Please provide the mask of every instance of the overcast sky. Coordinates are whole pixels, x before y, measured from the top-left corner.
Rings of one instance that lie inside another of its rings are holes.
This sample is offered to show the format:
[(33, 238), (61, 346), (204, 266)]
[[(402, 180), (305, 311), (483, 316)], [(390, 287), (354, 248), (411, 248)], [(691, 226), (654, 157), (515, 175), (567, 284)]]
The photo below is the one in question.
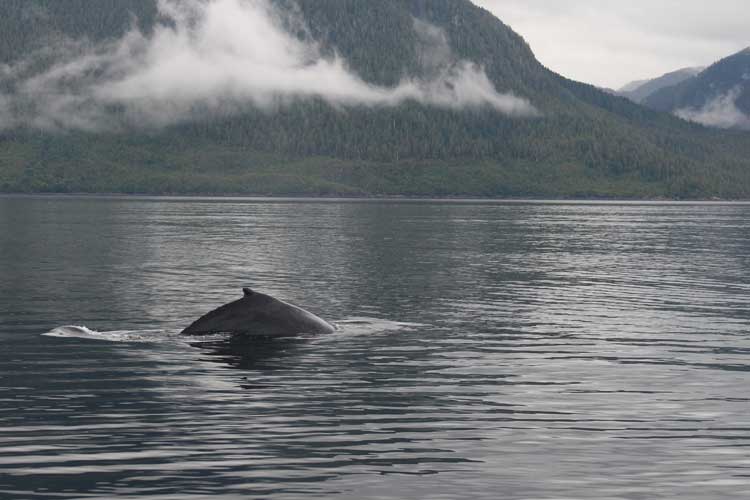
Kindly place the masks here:
[(618, 88), (631, 81), (654, 77), (682, 67), (706, 66), (724, 57), (750, 46), (750, 2), (746, 0), (472, 0), (477, 4), (489, 10), (525, 38), (540, 61), (549, 68), (567, 77), (601, 86)]

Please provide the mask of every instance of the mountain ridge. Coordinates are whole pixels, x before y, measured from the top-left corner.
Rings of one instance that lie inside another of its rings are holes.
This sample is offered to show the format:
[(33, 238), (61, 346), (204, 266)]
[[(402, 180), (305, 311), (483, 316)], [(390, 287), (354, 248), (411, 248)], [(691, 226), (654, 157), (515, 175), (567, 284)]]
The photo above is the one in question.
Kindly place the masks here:
[(655, 78), (632, 82), (619, 90), (618, 94), (628, 98), (637, 103), (641, 103), (652, 94), (664, 88), (671, 87), (691, 78), (695, 76), (706, 68), (701, 67), (699, 68), (684, 68), (670, 72)]
[(661, 89), (644, 99), (643, 104), (658, 111), (675, 113), (684, 118), (711, 126), (750, 130), (750, 47), (718, 61), (695, 76), (673, 86)]
[[(72, 130), (51, 132), (24, 125), (0, 132), (0, 192), (92, 192), (467, 196), (740, 198), (750, 196), (750, 149), (743, 137), (715, 132), (645, 108), (582, 83), (569, 80), (542, 67), (523, 38), (486, 11), (465, 0), (386, 0), (374, 3), (361, 0), (274, 0), (274, 7), (300, 16), (306, 25), (296, 36), (313, 38), (326, 60), (337, 56), (366, 83), (387, 90), (407, 79), (424, 76), (414, 18), (443, 32), (452, 56), (447, 59), (471, 62), (484, 72), (495, 89), (526, 99), (540, 111), (534, 118), (514, 118), (484, 106), (462, 109), (443, 108), (410, 100), (394, 105), (337, 105), (319, 97), (295, 98), (274, 111), (248, 107), (230, 116), (206, 112), (199, 120), (183, 121), (157, 129), (128, 129), (123, 133)], [(84, 0), (75, 0), (86, 15), (66, 23), (49, 22), (70, 27), (68, 37), (92, 32), (90, 39), (97, 40), (99, 17), (111, 19), (104, 5)], [(130, 0), (130, 9), (147, 38), (161, 19), (148, 0)], [(20, 2), (0, 4), (0, 26), (19, 20)], [(119, 31), (127, 31), (133, 19), (120, 11)], [(55, 2), (34, 0), (41, 9)], [(64, 14), (75, 18), (75, 9)], [(47, 15), (55, 19), (54, 7)]]

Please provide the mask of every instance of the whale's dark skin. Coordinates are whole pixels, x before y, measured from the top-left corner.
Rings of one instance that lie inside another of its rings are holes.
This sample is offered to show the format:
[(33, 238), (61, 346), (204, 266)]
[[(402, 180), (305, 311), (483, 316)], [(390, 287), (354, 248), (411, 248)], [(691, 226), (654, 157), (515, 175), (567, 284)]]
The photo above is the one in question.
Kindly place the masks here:
[(289, 337), (301, 334), (327, 334), (336, 331), (333, 326), (320, 318), (298, 307), (276, 299), (268, 295), (256, 292), (248, 288), (243, 288), (244, 298), (225, 305), (203, 316), (183, 331), (183, 335), (197, 336), (221, 333), (263, 337)]

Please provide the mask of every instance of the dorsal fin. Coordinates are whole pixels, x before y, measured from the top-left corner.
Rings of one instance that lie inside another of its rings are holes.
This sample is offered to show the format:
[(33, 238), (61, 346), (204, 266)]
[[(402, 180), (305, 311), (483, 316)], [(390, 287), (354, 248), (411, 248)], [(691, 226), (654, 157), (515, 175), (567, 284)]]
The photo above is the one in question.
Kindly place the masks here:
[(243, 289), (244, 297), (249, 297), (253, 295), (254, 293), (255, 292), (251, 289), (247, 287), (246, 287), (244, 288)]

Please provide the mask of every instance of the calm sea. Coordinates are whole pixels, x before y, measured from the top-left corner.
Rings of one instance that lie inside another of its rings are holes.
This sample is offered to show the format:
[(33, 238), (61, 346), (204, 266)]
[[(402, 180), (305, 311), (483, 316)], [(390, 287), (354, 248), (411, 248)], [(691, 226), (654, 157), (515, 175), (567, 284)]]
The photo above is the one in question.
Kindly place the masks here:
[[(750, 497), (750, 204), (521, 203), (40, 197), (0, 197), (0, 499), (102, 498), (191, 499), (207, 498), (486, 499), (720, 499)], [(245, 285), (300, 305), (339, 326), (333, 336), (239, 343), (216, 337), (197, 343), (176, 334), (203, 313), (239, 297)]]

